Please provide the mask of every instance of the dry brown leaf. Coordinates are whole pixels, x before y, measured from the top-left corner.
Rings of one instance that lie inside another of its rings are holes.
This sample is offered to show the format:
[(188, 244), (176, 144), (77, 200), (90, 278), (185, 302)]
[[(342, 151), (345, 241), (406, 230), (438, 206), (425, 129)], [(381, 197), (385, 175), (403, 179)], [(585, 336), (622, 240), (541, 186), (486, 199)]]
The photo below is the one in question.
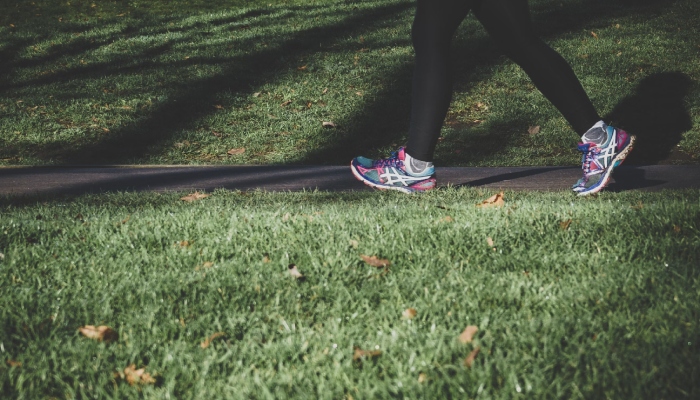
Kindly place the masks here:
[(258, 97), (261, 95), (261, 92), (254, 92), (252, 96), (257, 98)]
[(322, 92), (322, 94), (326, 94), (328, 92), (328, 88), (324, 88)]
[(11, 367), (16, 368), (22, 367), (22, 363), (21, 362), (9, 359), (5, 362)]
[(200, 266), (195, 267), (195, 271), (198, 271), (202, 269), (208, 269), (212, 267), (214, 265), (213, 262), (212, 262), (206, 261), (208, 262), (205, 262)]
[(375, 256), (368, 256), (363, 254), (359, 256), (362, 258), (363, 262), (364, 261), (370, 265), (378, 268), (387, 267), (391, 265), (391, 262), (387, 259), (379, 259)]
[(152, 384), (156, 382), (155, 380), (149, 373), (145, 372), (145, 367), (140, 369), (135, 369), (135, 364), (131, 364), (123, 370), (125, 380), (129, 383), (129, 385), (139, 384), (143, 385), (148, 384)]
[(631, 208), (637, 210), (641, 210), (643, 207), (644, 206), (642, 202), (640, 200), (636, 205), (632, 205)]
[(109, 327), (107, 326), (100, 326), (86, 325), (78, 329), (81, 334), (88, 338), (106, 342), (116, 341), (118, 338), (118, 333)]
[(593, 31), (590, 32), (590, 33), (592, 37), (596, 38), (594, 39), (599, 39), (598, 35)]
[(472, 350), (469, 355), (465, 358), (464, 363), (465, 367), (471, 368), (474, 361), (476, 357), (479, 353), (481, 348), (477, 346), (477, 347)]
[(443, 218), (442, 221), (450, 223), (450, 222), (454, 222), (454, 220), (451, 216), (447, 216)]
[(240, 155), (244, 153), (245, 153), (245, 148), (234, 148), (227, 151), (228, 156), (229, 155)]
[(264, 255), (262, 260), (264, 264), (265, 263), (269, 263), (270, 261), (269, 255), (265, 254), (267, 255)]
[(413, 319), (417, 314), (417, 310), (413, 308), (407, 308), (407, 309), (403, 311), (402, 316), (407, 319)]
[(528, 133), (531, 135), (538, 134), (540, 131), (540, 126), (530, 126), (528, 129)]
[(323, 127), (328, 128), (336, 128), (336, 124), (331, 121), (323, 121), (322, 124)]
[(674, 224), (673, 227), (673, 231), (676, 233), (680, 233), (681, 231), (681, 227), (677, 225)]
[(492, 238), (491, 237), (487, 237), (487, 243), (489, 247), (493, 247), (494, 246), (494, 242)]
[(464, 344), (472, 342), (474, 336), (478, 331), (478, 327), (473, 325), (468, 325), (465, 329), (460, 335), (459, 337), (459, 341)]
[(292, 100), (287, 100), (285, 101), (279, 105), (282, 107), (284, 107), (292, 103)]
[(425, 382), (427, 379), (427, 375), (424, 373), (420, 373), (418, 378), (418, 382), (421, 383)]
[(363, 350), (359, 347), (355, 346), (354, 348), (353, 361), (357, 361), (362, 359), (365, 358), (370, 359), (374, 357), (380, 356), (383, 352), (380, 350)]
[(192, 242), (191, 242), (187, 240), (182, 240), (184, 241), (176, 242), (178, 243), (175, 245), (179, 245), (181, 247), (187, 247), (191, 246)]
[(212, 342), (217, 338), (225, 335), (225, 332), (216, 332), (209, 337), (204, 340), (200, 345), (202, 349), (204, 349), (208, 348), (211, 343)]
[(188, 195), (181, 198), (180, 200), (188, 202), (191, 202), (206, 198), (210, 196), (210, 195), (202, 193), (196, 191), (193, 193)]
[(300, 273), (295, 264), (289, 264), (288, 267), (288, 271), (290, 275), (296, 279), (303, 278), (303, 275)]
[(567, 230), (570, 226), (572, 222), (572, 220), (570, 219), (566, 219), (568, 220), (561, 221), (559, 225), (561, 230)]
[(304, 65), (297, 68), (297, 69), (301, 71), (305, 70), (307, 69), (307, 65)]
[(477, 207), (485, 208), (496, 207), (501, 207), (505, 205), (505, 203), (503, 197), (504, 192), (499, 192), (499, 193), (492, 196), (485, 200), (481, 203), (476, 205), (478, 206)]
[(225, 107), (221, 106), (223, 105), (218, 104), (214, 105), (214, 108), (218, 109), (222, 109)]

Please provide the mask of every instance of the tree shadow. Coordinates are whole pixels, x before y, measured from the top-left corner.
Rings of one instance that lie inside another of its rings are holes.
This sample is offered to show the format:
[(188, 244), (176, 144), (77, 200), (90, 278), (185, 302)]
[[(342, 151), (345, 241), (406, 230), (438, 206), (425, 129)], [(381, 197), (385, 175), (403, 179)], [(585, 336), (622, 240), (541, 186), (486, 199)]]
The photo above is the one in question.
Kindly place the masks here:
[[(250, 94), (258, 87), (275, 79), (290, 67), (284, 57), (318, 52), (320, 42), (325, 50), (346, 36), (362, 33), (412, 7), (413, 2), (396, 2), (384, 6), (358, 11), (338, 23), (302, 30), (282, 40), (278, 46), (243, 55), (174, 61), (176, 65), (211, 64), (225, 64), (223, 72), (217, 75), (191, 82), (172, 93), (167, 101), (159, 105), (146, 117), (115, 129), (107, 136), (94, 142), (73, 143), (59, 147), (36, 145), (34, 153), (48, 155), (61, 163), (92, 163), (96, 164), (136, 162), (161, 150), (162, 144), (175, 133), (192, 127), (200, 119), (214, 112), (212, 106), (220, 92)], [(333, 135), (329, 135), (324, 144), (292, 162), (296, 164), (337, 164), (359, 154), (375, 151), (379, 147), (390, 145), (394, 148), (405, 135), (408, 125), (410, 106), (411, 63), (402, 63), (386, 73), (387, 88), (349, 117), (353, 122)], [(623, 0), (602, 3), (597, 0), (579, 0), (560, 7), (536, 9), (534, 15), (536, 25), (544, 27), (542, 37), (551, 38), (609, 18), (631, 12)], [(132, 60), (122, 59), (81, 67), (17, 84), (4, 85), (4, 89), (65, 82), (90, 76), (107, 76), (122, 73), (137, 73), (145, 68), (161, 66), (153, 57), (169, 50), (167, 45), (160, 45)], [(465, 80), (478, 69), (486, 71), (480, 79), (487, 79), (491, 67), (506, 61), (492, 44), (489, 38), (482, 34), (462, 38), (455, 43), (456, 64), (460, 72), (456, 86), (465, 91), (473, 84)], [(220, 18), (213, 22), (217, 25), (238, 24), (231, 29), (245, 29), (245, 18), (269, 14), (259, 10), (252, 10), (237, 16)], [(482, 159), (503, 150), (516, 133), (502, 132), (486, 152), (476, 155)], [(50, 61), (63, 55), (79, 55), (82, 48), (67, 46), (43, 61)], [(675, 1), (647, 0), (645, 6), (661, 7)], [(22, 62), (1, 63), (5, 70), (21, 67)], [(138, 35), (140, 31), (130, 28), (122, 31), (122, 35)], [(309, 7), (289, 7), (298, 12), (309, 12)], [(511, 122), (524, 120), (524, 116), (513, 116)], [(501, 126), (495, 120), (493, 126)], [(10, 52), (17, 51), (16, 45)]]
[(642, 80), (632, 95), (625, 98), (605, 117), (606, 121), (612, 121), (614, 125), (619, 126), (637, 136), (637, 140), (634, 150), (626, 160), (627, 165), (656, 164), (667, 160), (682, 138), (682, 134), (692, 128), (692, 120), (685, 103), (686, 98), (694, 83), (689, 76), (680, 72), (667, 72), (650, 75)]

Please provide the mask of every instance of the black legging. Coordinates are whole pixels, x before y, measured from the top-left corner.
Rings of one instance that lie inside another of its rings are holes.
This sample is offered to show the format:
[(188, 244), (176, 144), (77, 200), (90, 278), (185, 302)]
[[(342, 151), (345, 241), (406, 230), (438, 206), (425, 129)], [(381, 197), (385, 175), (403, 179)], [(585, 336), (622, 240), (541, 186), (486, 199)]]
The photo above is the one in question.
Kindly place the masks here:
[(471, 9), (500, 49), (527, 73), (535, 85), (544, 95), (564, 116), (576, 132), (582, 134), (601, 119), (571, 68), (563, 58), (535, 35), (532, 28), (527, 0), (418, 0), (416, 13), (412, 29), (412, 38), (416, 56), (412, 92), (412, 109), (408, 143), (405, 150), (413, 157), (425, 161), (432, 161), (434, 149), (451, 100), (452, 84), (449, 62), (450, 44), (456, 30)]

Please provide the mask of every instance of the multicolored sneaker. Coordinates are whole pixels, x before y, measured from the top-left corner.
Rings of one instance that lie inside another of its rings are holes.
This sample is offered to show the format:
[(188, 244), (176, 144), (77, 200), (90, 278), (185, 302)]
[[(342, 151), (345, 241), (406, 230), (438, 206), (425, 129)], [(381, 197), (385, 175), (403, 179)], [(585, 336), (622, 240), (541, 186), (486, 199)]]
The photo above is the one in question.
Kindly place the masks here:
[(375, 160), (363, 157), (356, 157), (351, 162), (351, 170), (355, 177), (367, 185), (382, 190), (396, 190), (407, 193), (421, 192), (435, 188), (436, 184), (436, 180), (434, 176), (434, 168), (431, 166), (427, 168), (420, 174), (412, 174), (408, 172), (404, 164), (407, 154), (402, 146), (388, 158)]
[(582, 162), (583, 176), (572, 188), (574, 192), (581, 196), (597, 193), (607, 186), (614, 168), (618, 167), (624, 160), (632, 149), (636, 138), (621, 129), (617, 129), (611, 126), (606, 126), (607, 139), (604, 144), (588, 143), (580, 143), (577, 149), (583, 153)]

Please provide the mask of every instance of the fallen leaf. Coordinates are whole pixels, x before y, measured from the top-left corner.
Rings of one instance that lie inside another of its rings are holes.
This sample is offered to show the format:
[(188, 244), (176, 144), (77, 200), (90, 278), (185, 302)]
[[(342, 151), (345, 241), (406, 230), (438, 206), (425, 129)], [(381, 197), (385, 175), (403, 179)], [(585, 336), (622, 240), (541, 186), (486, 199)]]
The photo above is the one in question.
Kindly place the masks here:
[(225, 107), (221, 106), (223, 105), (218, 104), (214, 105), (214, 108), (218, 109), (222, 109)]
[(215, 137), (219, 137), (219, 138), (223, 136), (220, 132), (214, 131), (212, 131), (212, 133)]
[(328, 92), (328, 88), (324, 88), (322, 92), (322, 94), (326, 94)]
[(239, 155), (244, 153), (245, 152), (245, 148), (234, 148), (227, 151), (228, 156), (229, 155)]
[(454, 222), (454, 220), (451, 216), (447, 216), (443, 218), (442, 221), (450, 223), (448, 222)]
[(300, 273), (295, 264), (289, 264), (288, 267), (288, 271), (290, 275), (296, 279), (304, 278), (302, 277), (304, 276)]
[(88, 338), (106, 342), (116, 341), (118, 338), (118, 333), (109, 327), (107, 326), (100, 326), (86, 325), (78, 329), (81, 334)]
[(599, 39), (598, 35), (593, 31), (590, 32), (590, 33), (592, 37), (596, 38), (594, 39)]
[(673, 227), (673, 231), (676, 233), (680, 233), (681, 231), (681, 227), (677, 225), (674, 224)]
[(324, 121), (323, 123), (322, 121), (322, 126), (326, 128), (336, 128), (336, 125), (331, 121)]
[(487, 243), (489, 247), (493, 247), (494, 246), (494, 242), (492, 238), (491, 237), (487, 237)]
[(297, 68), (297, 69), (301, 71), (305, 70), (307, 69), (307, 65), (304, 65)]
[(366, 358), (370, 359), (374, 357), (380, 356), (383, 352), (380, 350), (363, 350), (359, 347), (355, 346), (354, 348), (353, 361), (357, 361)]
[(492, 196), (485, 200), (481, 203), (476, 205), (478, 206), (477, 207), (487, 208), (494, 207), (501, 207), (505, 205), (505, 203), (503, 199), (503, 192), (499, 192), (499, 193)]
[(22, 364), (21, 362), (9, 359), (6, 362), (9, 366), (14, 368), (18, 368), (22, 366)]
[(528, 133), (531, 135), (538, 134), (540, 131), (540, 126), (530, 126), (528, 129)]
[(465, 329), (460, 335), (458, 339), (462, 343), (466, 344), (472, 342), (474, 336), (478, 331), (478, 327), (473, 325), (468, 325)]
[(208, 262), (205, 262), (200, 266), (195, 267), (195, 271), (198, 271), (202, 269), (208, 269), (212, 267), (213, 266), (213, 262), (212, 262), (206, 261)]
[(572, 220), (570, 219), (566, 219), (568, 220), (561, 221), (559, 225), (561, 230), (567, 230), (570, 226), (572, 222)]
[(292, 103), (292, 100), (287, 100), (280, 104), (281, 108), (282, 107), (286, 106)]
[(188, 195), (181, 198), (180, 200), (188, 202), (191, 202), (206, 198), (210, 196), (210, 195), (202, 193), (196, 191), (193, 193)]
[(187, 240), (184, 240), (182, 241), (177, 242), (177, 246), (178, 245), (181, 247), (188, 247), (193, 243)]
[(212, 341), (219, 337), (224, 336), (226, 332), (216, 332), (204, 340), (200, 345), (202, 349), (204, 349), (208, 348)]
[(427, 379), (427, 375), (424, 373), (420, 373), (418, 377), (418, 382), (421, 383), (425, 382)]
[(407, 308), (407, 309), (403, 311), (402, 316), (407, 319), (413, 319), (417, 314), (417, 310), (413, 308)]
[(264, 255), (262, 261), (265, 263), (269, 263), (270, 261), (269, 255), (265, 254), (267, 255)]
[(465, 358), (464, 363), (465, 367), (471, 368), (472, 365), (476, 357), (479, 353), (481, 348), (477, 346), (477, 347), (472, 350), (469, 355)]
[(259, 97), (261, 94), (261, 92), (256, 92), (251, 96), (255, 97)]
[(391, 265), (391, 262), (387, 259), (379, 259), (375, 256), (368, 256), (363, 254), (359, 257), (361, 257), (363, 261), (364, 261), (370, 265), (378, 268), (387, 267)]
[(135, 364), (132, 364), (124, 369), (124, 378), (129, 385), (140, 384), (142, 385), (155, 383), (155, 380), (149, 373), (145, 372), (145, 367), (140, 369), (135, 369)]

